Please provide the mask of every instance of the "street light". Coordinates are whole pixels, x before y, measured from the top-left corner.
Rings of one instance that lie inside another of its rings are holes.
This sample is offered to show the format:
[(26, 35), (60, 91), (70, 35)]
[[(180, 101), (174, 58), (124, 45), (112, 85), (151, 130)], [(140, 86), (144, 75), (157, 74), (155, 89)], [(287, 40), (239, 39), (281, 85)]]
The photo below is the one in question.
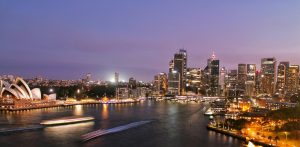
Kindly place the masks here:
[(287, 145), (287, 139), (288, 135), (287, 137), (288, 133), (289, 132), (284, 132), (284, 133), (286, 136), (286, 147)]

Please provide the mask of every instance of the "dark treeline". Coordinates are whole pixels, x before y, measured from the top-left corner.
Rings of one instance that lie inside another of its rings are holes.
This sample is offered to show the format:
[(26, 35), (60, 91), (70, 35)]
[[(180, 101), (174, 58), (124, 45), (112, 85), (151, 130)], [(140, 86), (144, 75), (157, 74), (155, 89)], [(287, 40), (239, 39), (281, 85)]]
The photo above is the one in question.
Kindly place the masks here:
[[(65, 87), (59, 86), (49, 87), (47, 86), (37, 87), (41, 89), (42, 95), (45, 94), (49, 94), (56, 93), (57, 95), (57, 99), (63, 99), (71, 97), (74, 98), (101, 98), (106, 95), (107, 97), (111, 97), (110, 98), (115, 96), (115, 86), (113, 85), (104, 85), (86, 86), (77, 85), (75, 86), (71, 86)], [(49, 90), (52, 89), (53, 91)]]

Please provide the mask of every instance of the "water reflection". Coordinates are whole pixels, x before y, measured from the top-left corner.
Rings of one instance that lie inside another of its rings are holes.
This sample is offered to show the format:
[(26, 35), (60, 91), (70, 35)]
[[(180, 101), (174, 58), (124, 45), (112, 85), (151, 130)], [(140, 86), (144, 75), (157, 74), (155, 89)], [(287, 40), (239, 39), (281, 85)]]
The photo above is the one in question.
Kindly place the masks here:
[(103, 119), (107, 119), (109, 115), (108, 104), (103, 104), (102, 111), (102, 117)]
[(79, 116), (83, 115), (83, 105), (75, 105), (74, 115)]

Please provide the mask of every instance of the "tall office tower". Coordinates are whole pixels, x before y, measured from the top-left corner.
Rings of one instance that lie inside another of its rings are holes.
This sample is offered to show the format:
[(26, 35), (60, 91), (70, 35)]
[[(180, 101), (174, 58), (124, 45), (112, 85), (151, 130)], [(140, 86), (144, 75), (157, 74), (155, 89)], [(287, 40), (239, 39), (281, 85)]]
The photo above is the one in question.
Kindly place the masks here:
[[(179, 87), (171, 87), (171, 89), (178, 88), (179, 90), (178, 96), (179, 95), (185, 95), (186, 86), (186, 82), (187, 64), (187, 51), (183, 49), (180, 49), (178, 53), (175, 53), (174, 58), (170, 63), (169, 70), (169, 75), (171, 79), (168, 80), (172, 82), (179, 80)], [(171, 85), (177, 86), (176, 81), (175, 83), (171, 83)]]
[(238, 64), (238, 83), (237, 87), (243, 94), (245, 90), (246, 85), (245, 87), (245, 85), (247, 78), (247, 65), (245, 64)]
[(245, 87), (246, 85), (245, 90), (245, 94), (246, 96), (250, 96), (251, 97), (255, 95), (256, 75), (256, 65), (254, 64), (247, 64), (247, 77)]
[(273, 56), (273, 58), (263, 58), (261, 61), (261, 87), (262, 93), (271, 94), (273, 94), (275, 92), (275, 88), (276, 68), (276, 60)]
[(220, 71), (219, 83), (220, 87), (220, 96), (225, 96), (226, 88), (225, 81), (226, 73), (227, 75), (227, 70), (224, 68), (226, 67), (222, 67)]
[(235, 97), (236, 95), (236, 89), (238, 74), (237, 75), (237, 70), (229, 70), (227, 75), (226, 78), (225, 82), (226, 86), (226, 92), (225, 92), (226, 94), (224, 95), (231, 97)]
[(115, 72), (114, 77), (115, 83), (118, 84), (119, 82), (119, 73)]
[(186, 85), (186, 91), (189, 92), (189, 91), (194, 93), (198, 94), (200, 89), (201, 89), (202, 84), (201, 81), (201, 77), (202, 73), (200, 68), (187, 68), (187, 73), (186, 80), (187, 78)]
[(205, 73), (207, 74), (208, 78), (208, 86), (209, 88), (207, 94), (209, 96), (218, 96), (219, 94), (219, 66), (220, 62), (216, 57), (214, 53), (213, 54), (207, 61), (207, 67), (205, 69)]
[(179, 95), (180, 93), (180, 88), (181, 90), (180, 83), (180, 76), (179, 72), (178, 72), (174, 70), (173, 69), (170, 73), (169, 71), (168, 78), (168, 94), (175, 95)]
[(166, 94), (168, 86), (168, 81), (167, 74), (165, 73), (160, 73), (154, 76), (154, 93), (155, 95), (164, 96)]
[(287, 85), (287, 93), (291, 95), (292, 95), (298, 92), (299, 78), (299, 65), (291, 65), (288, 70)]
[(278, 66), (277, 73), (277, 77), (276, 90), (276, 94), (277, 92), (280, 96), (284, 96), (286, 94), (287, 90), (287, 80), (289, 68), (289, 62), (280, 62)]

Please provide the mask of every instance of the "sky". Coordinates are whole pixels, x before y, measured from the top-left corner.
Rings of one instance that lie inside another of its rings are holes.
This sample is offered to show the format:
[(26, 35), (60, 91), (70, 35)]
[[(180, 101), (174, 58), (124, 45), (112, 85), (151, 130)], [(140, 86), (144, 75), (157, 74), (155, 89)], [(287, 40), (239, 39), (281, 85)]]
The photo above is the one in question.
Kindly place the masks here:
[(90, 0), (86, 1), (78, 0), (0, 0), (0, 74), (10, 74), (22, 76), (28, 78), (36, 76), (41, 76), (51, 79), (80, 79), (87, 73), (92, 73), (92, 78), (96, 80), (110, 80), (115, 72), (119, 72), (121, 79), (126, 80), (130, 77), (134, 77), (138, 80), (151, 81), (156, 73), (168, 71), (168, 63), (180, 48), (185, 48), (188, 52), (188, 67), (197, 67), (204, 68), (208, 58), (214, 50), (222, 65), (229, 69), (236, 69), (238, 63), (252, 63), (259, 64), (262, 57), (276, 57), (278, 61), (289, 61), (293, 64), (300, 64), (300, 0), (187, 0)]

